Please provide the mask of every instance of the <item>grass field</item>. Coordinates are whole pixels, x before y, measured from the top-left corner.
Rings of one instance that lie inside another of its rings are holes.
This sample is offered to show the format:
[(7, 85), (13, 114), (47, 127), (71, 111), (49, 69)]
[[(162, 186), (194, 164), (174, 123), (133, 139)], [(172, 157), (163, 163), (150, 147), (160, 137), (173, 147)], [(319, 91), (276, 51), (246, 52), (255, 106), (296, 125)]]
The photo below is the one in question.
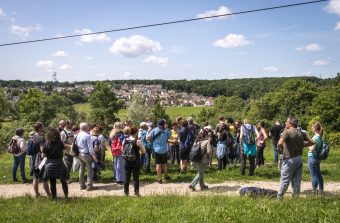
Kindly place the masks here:
[(174, 223), (183, 222), (263, 222), (340, 222), (340, 200), (338, 196), (321, 198), (319, 197), (314, 197), (295, 199), (286, 199), (282, 201), (273, 200), (262, 198), (254, 199), (247, 197), (232, 197), (218, 196), (200, 197), (170, 196), (153, 196), (140, 198), (132, 197), (99, 197), (90, 199), (82, 198), (77, 198), (66, 201), (62, 200), (55, 202), (42, 197), (37, 200), (27, 197), (10, 199), (0, 199), (0, 222), (129, 222), (170, 222)]
[[(197, 115), (203, 108), (204, 107), (167, 107), (166, 110), (166, 112), (170, 117), (173, 120), (178, 116), (186, 117), (193, 116)], [(89, 103), (86, 103), (82, 104), (78, 104), (74, 105), (77, 112), (83, 112), (89, 115), (91, 108)], [(118, 118), (123, 121), (127, 119), (126, 110), (127, 109), (121, 109), (118, 113)]]

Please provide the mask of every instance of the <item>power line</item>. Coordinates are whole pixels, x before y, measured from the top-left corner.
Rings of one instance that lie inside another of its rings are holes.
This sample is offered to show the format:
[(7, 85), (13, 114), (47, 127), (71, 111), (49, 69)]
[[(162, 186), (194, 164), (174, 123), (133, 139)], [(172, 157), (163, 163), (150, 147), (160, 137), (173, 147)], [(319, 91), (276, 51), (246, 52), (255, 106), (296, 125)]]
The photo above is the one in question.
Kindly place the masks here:
[(159, 23), (145, 25), (130, 27), (115, 29), (103, 31), (87, 33), (83, 34), (79, 34), (48, 38), (40, 39), (25, 41), (8, 43), (0, 44), (0, 47), (7, 46), (23, 44), (48, 41), (63, 39), (78, 37), (90, 35), (107, 33), (124, 31), (129, 30), (145, 28), (174, 24), (181, 23), (189, 22), (207, 19), (236, 15), (251, 13), (265, 11), (278, 9), (292, 7), (300, 6), (309, 4), (313, 4), (323, 2), (330, 1), (328, 0), (317, 0), (315, 1), (303, 2), (299, 3), (283, 5), (271, 7), (256, 9), (250, 10), (231, 13), (219, 15), (203, 17), (188, 19), (174, 21)]

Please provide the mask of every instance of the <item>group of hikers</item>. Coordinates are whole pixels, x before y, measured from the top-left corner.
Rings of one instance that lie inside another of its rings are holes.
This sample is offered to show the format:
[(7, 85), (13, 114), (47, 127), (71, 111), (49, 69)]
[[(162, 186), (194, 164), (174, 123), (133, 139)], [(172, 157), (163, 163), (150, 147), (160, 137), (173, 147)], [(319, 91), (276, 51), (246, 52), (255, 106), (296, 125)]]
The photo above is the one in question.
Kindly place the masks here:
[[(107, 139), (103, 136), (104, 128), (96, 125), (90, 125), (84, 122), (74, 126), (71, 120), (61, 120), (57, 128), (50, 127), (46, 128), (42, 123), (38, 122), (33, 125), (34, 131), (29, 134), (29, 140), (25, 144), (23, 128), (18, 128), (9, 145), (9, 151), (13, 153), (14, 163), (12, 174), (13, 181), (18, 181), (16, 174), (19, 165), (23, 184), (27, 182), (25, 174), (25, 163), (26, 155), (30, 155), (30, 174), (33, 179), (33, 185), (35, 197), (39, 197), (39, 182), (42, 182), (46, 195), (54, 199), (57, 197), (56, 190), (56, 179), (60, 179), (65, 197), (68, 197), (68, 184), (72, 182), (70, 172), (79, 170), (79, 180), (80, 190), (93, 190), (93, 184), (101, 182), (100, 173), (105, 167), (105, 151), (109, 150), (113, 157), (113, 179), (119, 185), (124, 185), (124, 194), (129, 196), (129, 186), (132, 174), (135, 195), (140, 197), (139, 188), (139, 175), (142, 170), (147, 174), (151, 173), (152, 160), (153, 158), (157, 175), (156, 179), (159, 184), (170, 181), (169, 170), (169, 165), (177, 165), (180, 173), (185, 174), (191, 165), (197, 168), (198, 173), (187, 188), (196, 191), (196, 185), (199, 184), (201, 190), (207, 190), (208, 186), (204, 182), (204, 175), (207, 166), (212, 167), (213, 159), (217, 156), (218, 170), (222, 171), (230, 163), (240, 162), (240, 174), (245, 176), (247, 158), (249, 162), (249, 176), (254, 175), (255, 169), (264, 165), (264, 160), (263, 152), (270, 137), (272, 139), (274, 154), (274, 162), (278, 165), (281, 172), (280, 188), (277, 197), (281, 199), (288, 188), (290, 182), (292, 182), (293, 196), (299, 196), (303, 164), (302, 157), (303, 147), (309, 147), (308, 158), (308, 163), (312, 181), (312, 189), (316, 194), (318, 187), (321, 194), (324, 189), (323, 180), (320, 169), (320, 161), (319, 154), (323, 145), (322, 137), (323, 131), (321, 124), (317, 122), (312, 125), (313, 138), (309, 137), (307, 133), (299, 128), (297, 119), (292, 117), (287, 119), (285, 125), (281, 125), (277, 120), (268, 132), (263, 121), (254, 126), (247, 119), (235, 121), (231, 118), (220, 116), (215, 129), (206, 121), (202, 127), (195, 123), (192, 117), (185, 119), (178, 117), (170, 126), (165, 119), (159, 119), (155, 127), (149, 118), (137, 127), (130, 121), (115, 123)], [(87, 179), (85, 179), (85, 171), (87, 171)]]

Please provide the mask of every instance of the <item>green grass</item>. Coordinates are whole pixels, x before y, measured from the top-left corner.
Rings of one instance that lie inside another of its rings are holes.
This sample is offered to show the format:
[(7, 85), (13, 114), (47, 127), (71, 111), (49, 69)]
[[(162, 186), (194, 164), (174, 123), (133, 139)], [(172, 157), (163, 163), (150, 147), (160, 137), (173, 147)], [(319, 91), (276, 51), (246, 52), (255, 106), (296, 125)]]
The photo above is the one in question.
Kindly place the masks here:
[[(167, 107), (166, 110), (166, 112), (170, 117), (173, 120), (178, 116), (186, 117), (193, 116), (197, 115), (203, 108), (204, 107)], [(74, 105), (76, 110), (76, 111), (85, 113), (89, 116), (91, 110), (90, 103), (84, 103), (82, 104), (78, 104)], [(118, 118), (123, 121), (125, 121), (127, 118), (126, 109), (120, 109), (118, 113)]]
[[(213, 169), (207, 168), (205, 178), (206, 183), (219, 183), (232, 180), (239, 181), (264, 180), (265, 181), (279, 181), (280, 175), (276, 165), (273, 164), (273, 153), (271, 147), (267, 147), (264, 152), (265, 158), (265, 166), (255, 170), (255, 175), (251, 177), (246, 175), (242, 177), (239, 172), (239, 164), (231, 165), (225, 170), (217, 171), (217, 161), (215, 157), (214, 163)], [(321, 163), (321, 169), (326, 185), (328, 181), (340, 181), (340, 147), (332, 148), (329, 158)], [(11, 155), (7, 153), (0, 153), (0, 184), (12, 183), (11, 171), (13, 164), (13, 159)], [(191, 182), (196, 173), (197, 173), (195, 169), (190, 170), (188, 174), (182, 175), (178, 173), (178, 167), (170, 165), (170, 173), (173, 182)], [(106, 156), (106, 169), (102, 171), (101, 175), (104, 182), (112, 182), (112, 177), (113, 175), (112, 170), (113, 166), (112, 161), (112, 156), (108, 150)], [(303, 157), (304, 161), (303, 176), (303, 181), (311, 181), (307, 161), (306, 151)], [(153, 167), (151, 175), (145, 175), (143, 171), (141, 173), (140, 180), (146, 182), (155, 182), (156, 178), (156, 174)], [(29, 159), (27, 156), (26, 161), (26, 176), (29, 176), (29, 169), (28, 165)], [(72, 173), (72, 177), (74, 180), (78, 180), (78, 172)], [(17, 176), (20, 180), (20, 174), (18, 169)]]
[(328, 197), (313, 197), (294, 199), (286, 199), (282, 201), (272, 200), (264, 198), (253, 199), (248, 197), (232, 197), (220, 196), (198, 197), (172, 196), (152, 196), (139, 198), (133, 197), (107, 197), (85, 198), (75, 198), (67, 201), (61, 200), (57, 202), (52, 201), (45, 198), (40, 198), (36, 200), (29, 197), (25, 197), (9, 199), (0, 199), (0, 222), (130, 222), (200, 222), (314, 222), (340, 222), (340, 196)]

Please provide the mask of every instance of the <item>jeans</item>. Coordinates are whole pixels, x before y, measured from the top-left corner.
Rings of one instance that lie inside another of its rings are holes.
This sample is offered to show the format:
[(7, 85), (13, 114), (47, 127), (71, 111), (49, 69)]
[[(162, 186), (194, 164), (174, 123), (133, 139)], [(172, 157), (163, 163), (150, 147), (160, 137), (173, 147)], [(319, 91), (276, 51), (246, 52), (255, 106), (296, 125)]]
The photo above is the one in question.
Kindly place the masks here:
[(170, 145), (170, 150), (171, 164), (174, 165), (175, 163), (175, 161), (177, 161), (177, 165), (180, 165), (179, 147), (179, 145)]
[(314, 193), (318, 187), (319, 185), (319, 190), (322, 191), (324, 190), (324, 183), (323, 178), (321, 174), (320, 165), (320, 161), (318, 158), (314, 157), (308, 157), (308, 167), (309, 165), (310, 174), (312, 178), (312, 189)]
[[(80, 187), (82, 188), (86, 188), (84, 187), (91, 188), (93, 185), (93, 178), (94, 174), (92, 166), (91, 167), (92, 161), (92, 157), (88, 154), (79, 154), (78, 159), (79, 157), (80, 163), (79, 179)], [(85, 168), (87, 168), (88, 172), (87, 177), (87, 184), (85, 187)]]
[(282, 198), (284, 194), (287, 190), (290, 182), (292, 182), (293, 194), (293, 196), (299, 196), (300, 192), (301, 181), (302, 173), (303, 162), (301, 156), (297, 156), (289, 159), (284, 159), (281, 168), (280, 189), (278, 193), (278, 198)]
[(124, 180), (124, 176), (125, 178), (124, 173), (125, 175), (124, 166), (124, 160), (122, 156), (120, 155), (121, 156), (117, 156), (113, 157), (114, 169), (113, 168), (114, 174), (114, 176), (116, 180), (116, 182), (123, 182)]
[(277, 144), (273, 144), (274, 158), (274, 163), (277, 164), (278, 164), (278, 153)]
[(70, 177), (70, 173), (72, 169), (73, 163), (73, 156), (72, 156), (68, 154), (64, 154), (63, 160), (64, 160), (65, 165), (67, 169), (67, 172), (66, 179), (69, 179)]
[(200, 185), (201, 188), (205, 187), (204, 180), (204, 176), (206, 167), (205, 163), (201, 162), (202, 163), (195, 163), (196, 168), (197, 166), (198, 172), (197, 174), (191, 183), (192, 186), (195, 187), (199, 181)]
[(140, 160), (136, 160), (138, 161), (132, 163), (125, 161), (124, 163), (125, 175), (124, 188), (124, 192), (125, 194), (129, 194), (129, 186), (130, 182), (131, 174), (133, 175), (134, 187), (134, 191), (135, 193), (139, 193), (139, 184), (140, 166)]
[(263, 146), (257, 146), (256, 155), (256, 165), (260, 166), (263, 165), (264, 165), (264, 159), (263, 152), (265, 147)]
[(218, 170), (222, 170), (222, 168), (225, 169), (227, 164), (227, 155), (225, 155), (220, 159), (218, 159)]
[(150, 172), (151, 170), (151, 162), (152, 150), (150, 149), (146, 149), (145, 158), (145, 160), (146, 172)]
[(14, 160), (14, 165), (12, 171), (12, 173), (13, 181), (17, 180), (16, 173), (19, 166), (20, 164), (20, 172), (22, 180), (26, 180), (25, 173), (25, 162), (26, 154), (24, 153), (18, 156), (13, 156)]
[[(250, 163), (249, 172), (249, 176), (250, 176), (254, 175), (255, 167), (256, 167), (255, 164), (255, 156), (252, 156), (248, 155), (249, 159), (249, 165)], [(241, 154), (241, 164), (240, 171), (241, 175), (245, 175), (246, 164), (247, 156), (242, 153)]]

